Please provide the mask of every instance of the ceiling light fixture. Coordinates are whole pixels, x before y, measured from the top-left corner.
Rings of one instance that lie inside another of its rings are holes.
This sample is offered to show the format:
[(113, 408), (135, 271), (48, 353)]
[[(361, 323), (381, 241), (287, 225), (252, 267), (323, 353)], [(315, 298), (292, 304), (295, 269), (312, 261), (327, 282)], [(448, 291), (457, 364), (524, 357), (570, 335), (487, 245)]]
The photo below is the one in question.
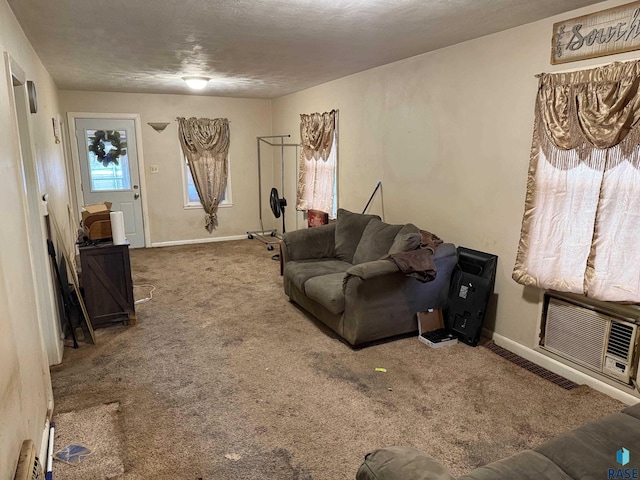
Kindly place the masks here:
[(209, 77), (199, 76), (186, 76), (182, 78), (186, 83), (189, 87), (195, 90), (200, 90), (205, 88), (210, 79)]

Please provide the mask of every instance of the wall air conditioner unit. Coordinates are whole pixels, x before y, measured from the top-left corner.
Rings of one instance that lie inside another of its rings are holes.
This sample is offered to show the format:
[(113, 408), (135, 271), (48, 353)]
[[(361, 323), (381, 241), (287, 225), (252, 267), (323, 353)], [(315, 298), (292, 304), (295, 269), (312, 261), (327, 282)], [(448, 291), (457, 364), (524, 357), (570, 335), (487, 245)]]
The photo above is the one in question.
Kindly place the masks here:
[(551, 353), (628, 385), (636, 378), (638, 361), (638, 322), (640, 311), (636, 306), (596, 301), (579, 295), (551, 292), (545, 292), (540, 346)]

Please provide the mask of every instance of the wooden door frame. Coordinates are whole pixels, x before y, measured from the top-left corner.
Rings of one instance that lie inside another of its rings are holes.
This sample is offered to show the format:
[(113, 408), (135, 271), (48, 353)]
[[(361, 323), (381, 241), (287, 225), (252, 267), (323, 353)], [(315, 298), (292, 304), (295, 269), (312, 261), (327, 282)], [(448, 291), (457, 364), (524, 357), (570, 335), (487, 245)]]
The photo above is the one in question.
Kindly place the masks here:
[[(62, 331), (52, 272), (47, 251), (43, 216), (42, 211), (33, 207), (30, 195), (40, 195), (37, 177), (36, 151), (30, 114), (28, 110), (28, 102), (25, 95), (20, 105), (16, 104), (14, 78), (24, 90), (26, 83), (26, 73), (8, 52), (4, 52), (5, 72), (9, 95), (9, 106), (14, 125), (10, 125), (16, 144), (16, 151), (20, 154), (19, 167), (25, 181), (22, 190), (22, 196), (32, 272), (36, 297), (36, 308), (41, 334), (42, 346), (49, 365), (61, 364), (63, 353)], [(26, 109), (26, 120), (21, 124), (17, 108)], [(28, 138), (27, 152), (23, 150), (22, 139), (23, 134)], [(31, 184), (34, 180), (36, 185)]]
[(148, 211), (147, 194), (144, 158), (142, 140), (142, 132), (140, 115), (129, 113), (101, 113), (79, 112), (67, 112), (67, 124), (71, 150), (73, 179), (68, 180), (74, 184), (77, 209), (77, 214), (80, 215), (84, 202), (84, 198), (81, 183), (80, 160), (78, 148), (78, 143), (76, 139), (76, 119), (82, 119), (134, 120), (134, 126), (136, 139), (137, 157), (143, 227), (144, 244), (145, 248), (151, 246), (150, 228)]
[[(59, 312), (54, 290), (53, 278), (46, 250), (45, 236), (42, 216), (31, 207), (27, 188), (32, 186), (23, 181), (21, 192), (23, 211), (32, 277), (35, 306), (39, 333), (39, 341), (42, 352), (41, 370), (46, 404), (39, 407), (48, 409), (43, 413), (44, 422), (39, 451), (40, 458), (46, 458), (47, 444), (49, 437), (49, 426), (54, 406), (54, 400), (49, 368), (48, 366), (62, 362), (63, 348)], [(13, 121), (7, 128), (12, 130), (15, 150), (19, 156), (18, 170), (26, 181), (25, 169), (30, 169), (33, 176), (37, 179), (36, 151), (26, 95), (21, 105), (17, 105), (14, 79), (21, 85), (26, 85), (26, 76), (24, 71), (14, 58), (4, 50), (5, 78), (7, 89), (10, 115)], [(25, 123), (21, 128), (18, 108), (27, 110)], [(28, 139), (28, 152), (23, 151), (22, 145), (25, 132)], [(39, 256), (33, 249), (40, 249)], [(33, 238), (34, 231), (38, 238)], [(19, 368), (21, 356), (18, 360)], [(26, 128), (26, 132), (20, 130)]]

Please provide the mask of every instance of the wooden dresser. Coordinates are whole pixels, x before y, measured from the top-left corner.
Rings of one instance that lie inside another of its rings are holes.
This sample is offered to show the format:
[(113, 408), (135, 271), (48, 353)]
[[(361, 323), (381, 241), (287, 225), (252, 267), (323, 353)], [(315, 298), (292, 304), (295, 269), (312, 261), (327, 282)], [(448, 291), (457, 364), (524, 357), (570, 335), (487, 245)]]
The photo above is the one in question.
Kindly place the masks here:
[(135, 306), (128, 245), (114, 245), (110, 241), (89, 246), (80, 247), (81, 273), (81, 280), (85, 304), (93, 327), (99, 328), (115, 323), (135, 324)]

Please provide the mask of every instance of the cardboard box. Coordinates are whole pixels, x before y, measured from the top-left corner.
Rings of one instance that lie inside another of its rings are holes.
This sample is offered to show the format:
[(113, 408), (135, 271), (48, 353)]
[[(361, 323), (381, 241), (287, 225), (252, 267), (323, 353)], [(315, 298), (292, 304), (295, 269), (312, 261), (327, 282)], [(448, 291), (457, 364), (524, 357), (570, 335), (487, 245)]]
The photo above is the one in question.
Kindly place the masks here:
[(418, 312), (417, 316), (418, 318), (418, 326), (419, 334), (444, 328), (444, 324), (443, 317), (441, 309), (428, 309), (430, 310)]
[(441, 309), (430, 309), (426, 311), (418, 312), (417, 317), (418, 324), (419, 340), (432, 348), (438, 348), (456, 344), (458, 341), (455, 335), (444, 328), (444, 323)]
[(83, 211), (81, 212), (83, 225), (85, 224), (85, 220), (89, 217), (93, 215), (104, 213), (108, 214), (112, 205), (112, 202), (105, 202), (103, 203), (87, 205), (83, 206)]
[(454, 333), (448, 330), (444, 329), (439, 329), (434, 331), (422, 333), (419, 337), (419, 340), (427, 345), (432, 348), (441, 348), (441, 347), (454, 345), (458, 343), (458, 340)]
[(92, 240), (108, 239), (112, 237), (110, 215), (111, 202), (105, 202), (100, 204), (87, 205), (83, 207), (82, 216), (82, 224), (86, 235)]

